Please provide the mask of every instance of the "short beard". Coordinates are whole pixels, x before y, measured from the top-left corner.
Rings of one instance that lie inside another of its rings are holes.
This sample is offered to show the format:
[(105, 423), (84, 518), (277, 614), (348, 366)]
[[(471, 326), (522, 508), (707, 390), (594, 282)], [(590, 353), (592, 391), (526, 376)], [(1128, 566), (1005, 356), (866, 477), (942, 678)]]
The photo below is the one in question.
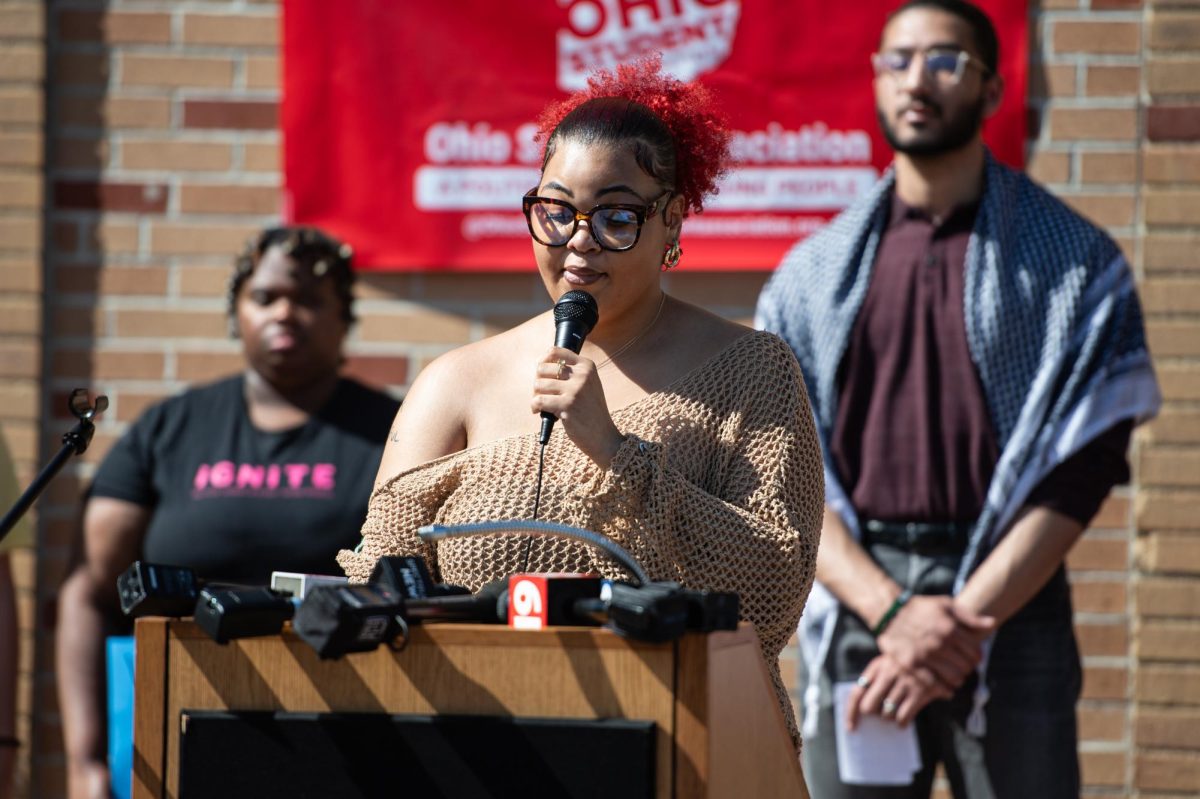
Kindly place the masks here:
[(893, 151), (912, 157), (925, 157), (938, 156), (961, 149), (975, 138), (983, 124), (987, 98), (981, 94), (977, 103), (946, 119), (946, 124), (941, 134), (934, 138), (925, 140), (917, 140), (907, 143), (899, 141), (893, 128), (880, 109), (876, 106), (876, 114), (882, 133)]

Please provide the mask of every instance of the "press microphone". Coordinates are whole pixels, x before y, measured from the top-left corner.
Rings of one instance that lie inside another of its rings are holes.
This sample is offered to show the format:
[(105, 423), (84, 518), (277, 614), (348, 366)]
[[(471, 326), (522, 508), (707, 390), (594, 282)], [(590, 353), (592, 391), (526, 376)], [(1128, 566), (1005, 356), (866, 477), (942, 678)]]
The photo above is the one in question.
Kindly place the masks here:
[(222, 588), (210, 586), (201, 589), (193, 610), (193, 621), (216, 642), (222, 644), (236, 639), (277, 634), (282, 630), (285, 622), (293, 618), (296, 608), (296, 602), (286, 594), (266, 587)]
[(507, 579), (485, 585), (475, 594), (460, 586), (435, 583), (424, 559), (419, 556), (385, 556), (378, 560), (368, 581), (369, 584), (386, 586), (402, 597), (401, 615), (408, 621), (475, 621), (485, 623), (497, 623), (502, 621), (502, 613), (497, 609), (501, 593), (507, 586)]
[[(594, 298), (586, 292), (579, 290), (572, 290), (562, 295), (555, 304), (553, 311), (555, 326), (555, 347), (566, 348), (577, 354), (580, 352), (585, 338), (598, 321), (598, 309)], [(543, 446), (548, 442), (556, 416), (543, 410), (539, 441)]]
[(572, 573), (552, 573), (548, 574), (516, 574), (508, 578), (505, 614), (509, 626), (518, 629), (541, 629), (548, 626), (579, 625), (594, 625), (602, 622), (590, 610), (604, 611), (603, 605), (594, 608), (576, 605), (581, 600), (600, 600), (603, 580), (597, 575)]
[(156, 616), (183, 617), (192, 615), (201, 585), (190, 568), (136, 561), (118, 577), (117, 586), (121, 609), (129, 617)]
[(488, 623), (503, 623), (507, 617), (507, 600), (508, 578), (486, 583), (474, 594), (464, 594), (433, 596), (421, 599), (405, 599), (402, 613), (406, 620), (424, 622), (448, 621)]
[(327, 585), (314, 588), (296, 609), (293, 620), (293, 630), (313, 648), (322, 659), (337, 658), (349, 653), (369, 651), (400, 638), (402, 650), (408, 636), (409, 623), (443, 621), (501, 623), (507, 611), (507, 579), (486, 584), (475, 595), (458, 586), (434, 583), (427, 565), (420, 556), (387, 556), (378, 561), (366, 585)]

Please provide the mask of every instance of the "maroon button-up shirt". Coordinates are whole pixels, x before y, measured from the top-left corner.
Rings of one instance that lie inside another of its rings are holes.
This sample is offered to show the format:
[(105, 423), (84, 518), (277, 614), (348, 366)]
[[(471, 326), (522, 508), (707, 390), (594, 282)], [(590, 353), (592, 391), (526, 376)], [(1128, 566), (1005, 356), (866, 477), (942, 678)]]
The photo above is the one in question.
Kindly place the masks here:
[[(904, 521), (971, 522), (980, 514), (999, 453), (999, 446), (981, 384), (967, 345), (963, 299), (965, 254), (979, 204), (957, 208), (939, 223), (894, 196), (888, 225), (878, 251), (871, 280), (838, 373), (839, 403), (830, 444), (832, 460), (860, 518)], [(1048, 475), (1030, 497), (1030, 503), (1053, 508), (1087, 524), (1113, 485), (1128, 480), (1127, 446), (1132, 424), (1122, 423), (1113, 427)]]

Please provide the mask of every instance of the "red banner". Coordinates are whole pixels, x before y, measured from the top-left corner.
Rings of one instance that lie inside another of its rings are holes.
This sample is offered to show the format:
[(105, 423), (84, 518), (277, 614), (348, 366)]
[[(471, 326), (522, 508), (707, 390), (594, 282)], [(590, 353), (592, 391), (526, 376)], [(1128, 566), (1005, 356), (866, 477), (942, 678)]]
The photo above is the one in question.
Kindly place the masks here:
[[(538, 182), (539, 150), (533, 141), (534, 121), (545, 105), (584, 85), (590, 71), (661, 51), (666, 69), (681, 79), (698, 79), (710, 87), (734, 128), (735, 168), (707, 209), (684, 224), (689, 269), (753, 269), (774, 267), (785, 250), (865, 191), (892, 159), (875, 121), (869, 56), (876, 48), (884, 18), (897, 0), (551, 0), (430, 2), (287, 0), (284, 5), (284, 165), (288, 215), (293, 221), (319, 225), (353, 243), (361, 268), (419, 270), (522, 270), (532, 268), (530, 241), (520, 206), (521, 195)], [(1006, 100), (985, 131), (990, 145), (1002, 161), (1019, 166), (1024, 158), (1026, 69), (1025, 2), (980, 1), (998, 27)]]

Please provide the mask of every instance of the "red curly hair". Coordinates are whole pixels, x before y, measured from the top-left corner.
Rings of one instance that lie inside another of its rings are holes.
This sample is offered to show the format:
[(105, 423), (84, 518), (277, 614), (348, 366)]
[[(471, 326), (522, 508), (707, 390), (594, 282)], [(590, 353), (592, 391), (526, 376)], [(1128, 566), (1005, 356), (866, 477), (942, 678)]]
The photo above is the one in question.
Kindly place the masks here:
[(618, 66), (615, 71), (600, 70), (589, 77), (587, 88), (547, 107), (538, 120), (538, 140), (543, 142), (543, 171), (560, 139), (579, 137), (586, 141), (634, 141), (637, 161), (645, 171), (684, 198), (684, 212), (702, 210), (705, 197), (716, 193), (718, 180), (728, 171), (730, 134), (725, 118), (717, 112), (710, 92), (698, 82), (686, 83), (661, 73), (661, 56), (657, 56)]

